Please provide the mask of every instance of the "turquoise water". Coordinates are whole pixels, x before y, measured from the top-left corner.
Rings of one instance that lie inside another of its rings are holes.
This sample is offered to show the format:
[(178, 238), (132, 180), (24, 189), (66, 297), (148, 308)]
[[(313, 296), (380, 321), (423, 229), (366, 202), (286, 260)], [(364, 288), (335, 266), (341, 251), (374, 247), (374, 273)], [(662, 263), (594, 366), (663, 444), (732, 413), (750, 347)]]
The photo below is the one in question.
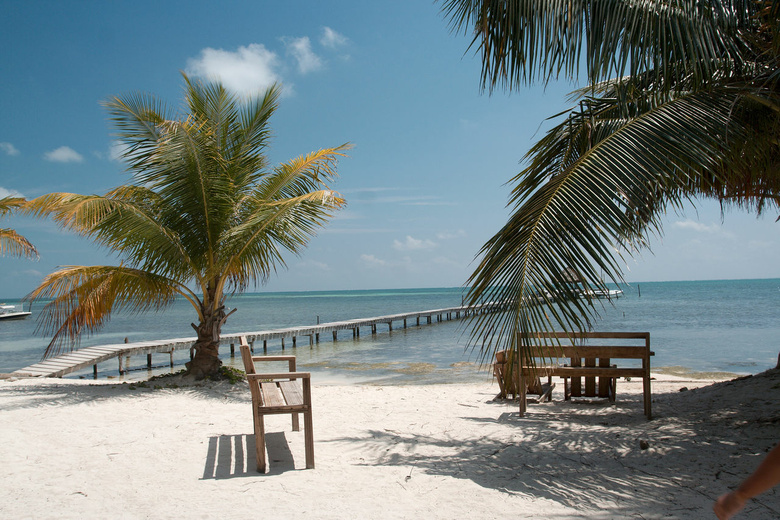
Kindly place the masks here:
[[(598, 330), (650, 331), (655, 367), (682, 367), (692, 371), (746, 373), (756, 373), (775, 366), (780, 348), (780, 279), (751, 280), (639, 283), (624, 287), (624, 297), (604, 305)], [(347, 381), (372, 381), (397, 384), (486, 380), (490, 375), (478, 366), (479, 354), (466, 349), (468, 331), (460, 320), (403, 328), (397, 322), (392, 333), (380, 326), (376, 336), (362, 329), (360, 338), (353, 339), (351, 333), (343, 333), (335, 343), (322, 335), (320, 343), (311, 348), (305, 340), (293, 351), (288, 340), (286, 351), (297, 354), (300, 369), (316, 372), (322, 380)], [(456, 306), (462, 304), (461, 288), (427, 289), (246, 294), (232, 298), (227, 306), (239, 308), (223, 329), (225, 333), (247, 332), (349, 319)], [(182, 300), (163, 313), (115, 316), (101, 332), (82, 341), (82, 346), (159, 339), (192, 336), (193, 310)], [(33, 320), (0, 322), (0, 372), (9, 372), (39, 361), (48, 339), (35, 335), (37, 309), (33, 308)], [(100, 365), (101, 376), (117, 377), (117, 361), (112, 360)], [(139, 370), (130, 373), (129, 379), (148, 377), (143, 356), (134, 360)], [(282, 345), (269, 342), (268, 353), (278, 353)], [(231, 363), (227, 346), (221, 349), (226, 362)], [(160, 354), (155, 363), (163, 364), (166, 356)], [(71, 377), (91, 375), (91, 370)], [(178, 359), (183, 362), (186, 352), (181, 352)]]

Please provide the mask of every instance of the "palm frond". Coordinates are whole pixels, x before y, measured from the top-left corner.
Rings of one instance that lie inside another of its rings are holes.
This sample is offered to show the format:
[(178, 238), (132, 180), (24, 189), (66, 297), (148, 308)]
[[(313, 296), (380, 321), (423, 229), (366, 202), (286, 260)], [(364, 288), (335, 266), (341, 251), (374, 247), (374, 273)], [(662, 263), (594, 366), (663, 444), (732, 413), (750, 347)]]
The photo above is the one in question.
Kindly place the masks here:
[[(46, 356), (61, 351), (62, 345), (100, 327), (117, 306), (141, 311), (163, 307), (177, 294), (185, 295), (197, 310), (199, 345), (195, 356), (213, 356), (224, 319), (225, 286), (241, 291), (252, 281), (263, 281), (279, 266), (284, 266), (284, 253), (298, 253), (344, 200), (326, 184), (336, 177), (336, 162), (348, 145), (321, 150), (269, 169), (266, 148), (270, 137), (269, 120), (277, 105), (279, 90), (275, 86), (244, 102), (218, 83), (191, 82), (185, 74), (185, 115), (172, 114), (153, 96), (137, 94), (106, 101), (132, 175), (132, 182), (107, 192), (104, 196), (55, 193), (39, 197), (21, 208), (30, 215), (51, 217), (61, 226), (85, 236), (117, 253), (124, 264), (119, 267), (70, 267), (51, 275), (30, 297), (54, 299), (41, 317), (41, 329), (55, 334)], [(220, 363), (206, 363), (211, 369)], [(196, 297), (189, 286), (201, 293)]]
[[(34, 245), (27, 239), (12, 229), (8, 228), (0, 228), (0, 256), (10, 255), (38, 259), (38, 252)], [(0, 216), (3, 216), (13, 211), (23, 207), (27, 203), (25, 199), (21, 197), (5, 197), (0, 199)]]
[(245, 201), (247, 208), (253, 208), (251, 212), (242, 216), (241, 222), (224, 234), (222, 250), (226, 253), (224, 257), (228, 263), (222, 267), (227, 276), (223, 281), (238, 289), (245, 288), (249, 280), (255, 279), (264, 281), (280, 267), (285, 265), (283, 255), (285, 251), (298, 254), (335, 211), (343, 207), (346, 201), (330, 189), (309, 192), (295, 197), (272, 201), (259, 197)]
[(588, 110), (575, 111), (528, 152), (529, 166), (513, 180), (518, 184), (511, 195), (515, 210), (507, 224), (481, 249), (479, 265), (470, 279), (469, 304), (493, 301), (512, 303), (510, 312), (477, 316), (472, 324), (472, 345), (479, 346), (486, 357), (500, 346), (513, 345), (516, 332), (553, 331), (587, 331), (600, 308), (561, 283), (562, 273), (572, 268), (586, 283), (605, 290), (605, 281), (623, 283), (624, 256), (645, 247), (648, 234), (661, 232), (659, 217), (668, 205), (678, 205), (682, 199), (729, 177), (722, 166), (729, 153), (728, 142), (739, 134), (729, 119), (738, 96), (728, 91), (693, 93), (661, 100), (645, 100), (642, 109), (628, 117), (620, 116), (624, 107), (618, 100), (594, 100)]
[(17, 233), (14, 229), (0, 228), (0, 256), (8, 255), (31, 258), (38, 258), (38, 252), (34, 245), (23, 236)]
[(47, 335), (52, 334), (52, 339), (44, 354), (44, 358), (56, 355), (74, 348), (78, 340), (84, 333), (88, 334), (100, 328), (110, 317), (113, 312), (120, 310), (139, 312), (162, 309), (172, 304), (178, 294), (187, 297), (193, 304), (196, 300), (194, 295), (176, 281), (147, 272), (122, 266), (67, 266), (47, 276), (41, 284), (26, 298), (32, 302), (41, 299), (52, 299), (41, 309), (38, 330)]
[(711, 64), (719, 62), (718, 69), (739, 72), (747, 50), (738, 36), (740, 30), (753, 25), (762, 3), (748, 0), (715, 0), (708, 2), (689, 0), (616, 0), (551, 2), (544, 0), (443, 0), (442, 9), (453, 30), (474, 35), (471, 45), (482, 58), (481, 85), (491, 91), (497, 87), (512, 89), (536, 81), (546, 82), (561, 77), (577, 79), (583, 55), (589, 85), (614, 76), (637, 75), (653, 70), (658, 87), (667, 90), (673, 88), (681, 78), (693, 77), (698, 84), (708, 84), (714, 70)]

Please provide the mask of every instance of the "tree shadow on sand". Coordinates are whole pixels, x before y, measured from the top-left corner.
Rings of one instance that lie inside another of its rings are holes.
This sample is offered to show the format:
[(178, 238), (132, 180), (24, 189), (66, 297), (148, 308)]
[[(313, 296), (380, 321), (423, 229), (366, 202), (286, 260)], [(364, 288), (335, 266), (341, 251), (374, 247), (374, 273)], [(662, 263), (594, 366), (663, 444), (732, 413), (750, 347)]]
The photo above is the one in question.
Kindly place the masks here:
[[(587, 518), (710, 518), (714, 500), (728, 488), (736, 486), (780, 438), (780, 374), (752, 376), (753, 389), (743, 388), (747, 382), (729, 382), (691, 391), (654, 395), (655, 420), (647, 421), (642, 414), (641, 394), (621, 396), (617, 404), (562, 402), (532, 405), (524, 418), (497, 403), (495, 417), (461, 416), (462, 423), (481, 423), (486, 434), (476, 439), (459, 436), (456, 426), (441, 434), (429, 435), (385, 430), (369, 430), (365, 438), (343, 438), (332, 441), (368, 444), (365, 465), (407, 466), (429, 474), (471, 480), (481, 486), (528, 498), (545, 498), (580, 510)], [(747, 504), (745, 518), (779, 518), (780, 496), (774, 490)], [(745, 391), (746, 400), (726, 399), (729, 393)]]
[(88, 402), (93, 403), (121, 397), (128, 398), (140, 398), (157, 393), (172, 392), (192, 395), (193, 397), (217, 399), (224, 402), (247, 402), (251, 400), (248, 387), (241, 383), (231, 384), (225, 381), (213, 382), (214, 381), (184, 383), (178, 382), (168, 383), (143, 382), (108, 384), (60, 384), (56, 378), (41, 384), (17, 386), (0, 384), (0, 399), (4, 410), (24, 409), (55, 405), (75, 405)]

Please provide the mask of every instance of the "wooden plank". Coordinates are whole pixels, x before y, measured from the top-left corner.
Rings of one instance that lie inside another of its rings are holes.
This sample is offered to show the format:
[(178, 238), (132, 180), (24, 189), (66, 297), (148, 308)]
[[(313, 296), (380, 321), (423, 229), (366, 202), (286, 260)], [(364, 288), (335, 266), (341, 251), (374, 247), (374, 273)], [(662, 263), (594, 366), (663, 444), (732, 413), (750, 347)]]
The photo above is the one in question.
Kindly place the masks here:
[(629, 346), (625, 345), (617, 346), (591, 345), (575, 346), (539, 345), (535, 345), (531, 347), (534, 357), (541, 358), (556, 358), (587, 357), (598, 358), (602, 357), (620, 359), (645, 359), (648, 355), (652, 355), (644, 345)]
[[(562, 377), (572, 377), (570, 395), (576, 397), (582, 396), (582, 392), (580, 374), (575, 376), (572, 371), (572, 375)], [(581, 357), (575, 357), (570, 359), (570, 363), (572, 368), (577, 368), (581, 366)], [(554, 375), (558, 375), (556, 369), (553, 372)], [(565, 366), (560, 368), (566, 368)]]
[(264, 382), (260, 383), (262, 398), (262, 407), (267, 408), (278, 408), (286, 406), (286, 403), (283, 395), (276, 383), (272, 382)]
[[(612, 381), (614, 378), (601, 376), (603, 377), (599, 377), (598, 384), (598, 396), (605, 398), (610, 398), (610, 390)], [(600, 368), (611, 367), (610, 360), (609, 358), (599, 358), (598, 363)]]
[[(596, 397), (596, 381), (595, 377), (585, 377), (585, 396), (592, 397)], [(585, 358), (585, 366), (590, 368), (595, 367), (596, 363), (596, 358)]]
[(647, 332), (593, 332), (569, 334), (564, 332), (550, 332), (548, 333), (530, 334), (520, 333), (521, 337), (528, 338), (555, 338), (562, 339), (566, 338), (585, 339), (641, 339), (648, 340), (651, 333)]
[(291, 406), (302, 406), (304, 403), (303, 394), (299, 384), (294, 381), (283, 381), (279, 383), (279, 387), (287, 404)]
[(647, 375), (644, 369), (640, 368), (584, 367), (551, 367), (547, 373), (554, 376), (563, 377), (572, 377), (576, 379), (580, 377), (643, 377)]

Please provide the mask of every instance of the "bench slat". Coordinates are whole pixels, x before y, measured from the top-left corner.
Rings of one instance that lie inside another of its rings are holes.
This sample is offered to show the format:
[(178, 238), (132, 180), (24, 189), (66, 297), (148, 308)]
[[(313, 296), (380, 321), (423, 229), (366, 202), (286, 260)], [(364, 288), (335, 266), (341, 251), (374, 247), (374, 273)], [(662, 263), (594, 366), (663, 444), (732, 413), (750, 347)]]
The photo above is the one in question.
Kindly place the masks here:
[(600, 367), (566, 367), (559, 366), (555, 367), (537, 367), (538, 375), (549, 375), (561, 377), (644, 377), (646, 374), (646, 370), (641, 368)]
[(276, 408), (285, 406), (287, 404), (277, 384), (273, 382), (264, 382), (260, 384), (263, 401), (262, 406), (270, 408)]
[(283, 381), (278, 383), (287, 404), (293, 406), (302, 406), (304, 403), (303, 395), (299, 384), (294, 381)]
[(606, 358), (625, 359), (641, 359), (645, 358), (649, 355), (654, 355), (644, 346), (635, 346), (617, 345), (613, 346), (593, 345), (585, 345), (576, 347), (569, 345), (534, 345), (531, 347), (533, 357), (540, 358), (579, 357), (598, 358), (602, 357)]

